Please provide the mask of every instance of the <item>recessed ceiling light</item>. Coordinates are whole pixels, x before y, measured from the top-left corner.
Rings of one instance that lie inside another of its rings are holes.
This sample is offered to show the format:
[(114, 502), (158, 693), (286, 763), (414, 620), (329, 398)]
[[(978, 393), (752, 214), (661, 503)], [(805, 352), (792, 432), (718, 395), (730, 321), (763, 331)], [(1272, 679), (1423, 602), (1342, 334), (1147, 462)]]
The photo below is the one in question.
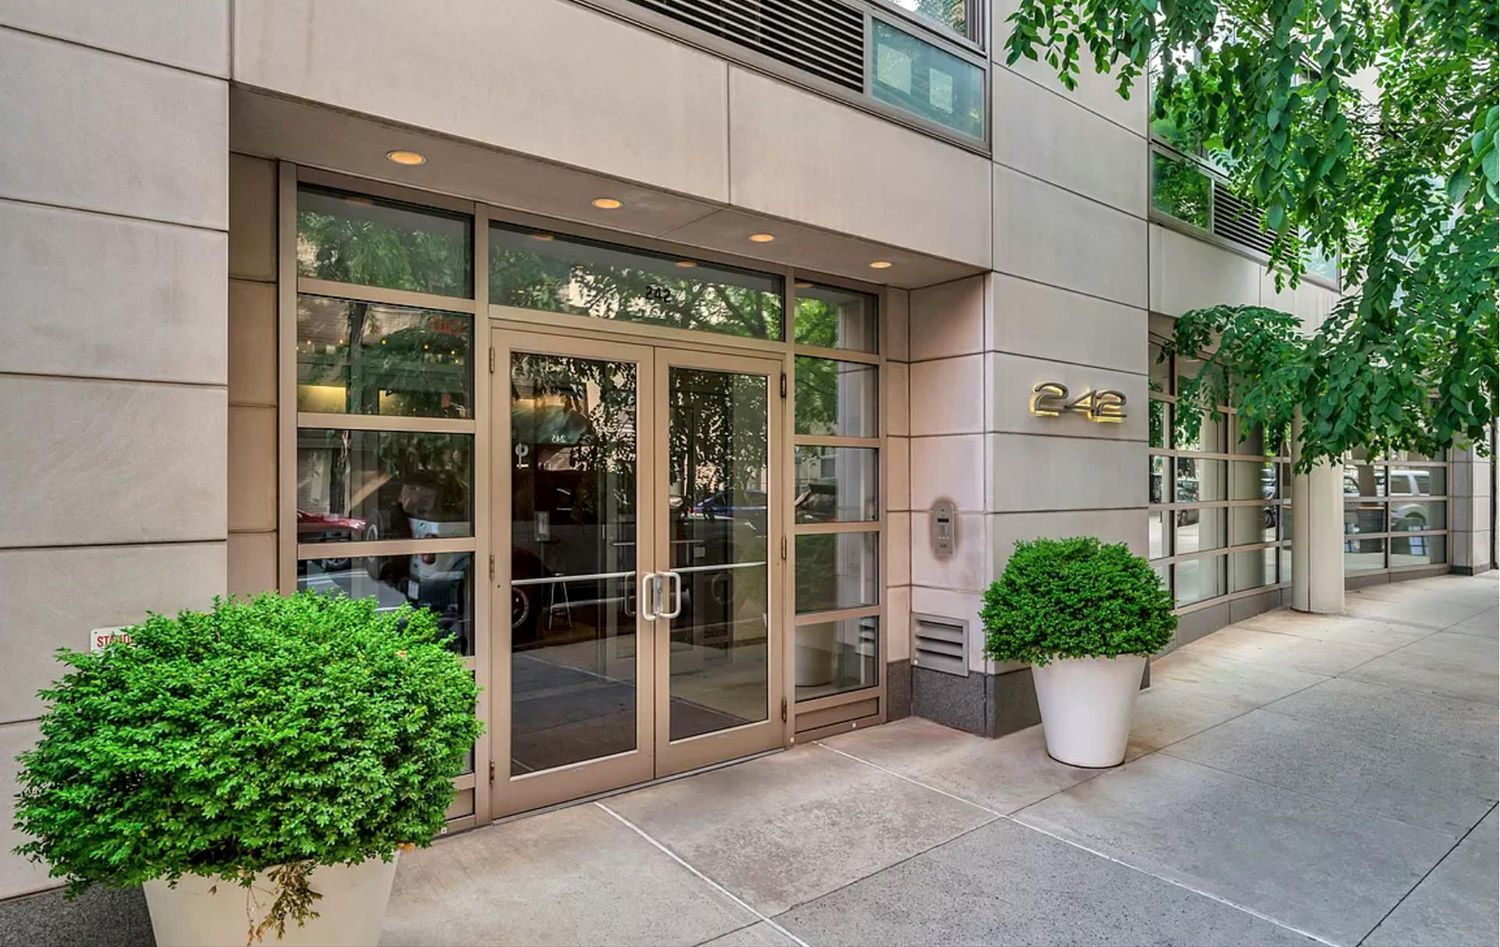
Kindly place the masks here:
[(810, 281), (799, 280), (794, 283), (795, 288), (810, 288), (814, 285)]
[(551, 241), (554, 239), (554, 235), (549, 233), (534, 233), (530, 235), (532, 239), (539, 241)]
[(750, 241), (758, 243), (768, 243), (774, 241), (775, 235), (768, 233), (751, 233), (748, 238)]
[(426, 163), (426, 156), (416, 151), (396, 149), (388, 152), (386, 156), (391, 162), (405, 166), (418, 166)]
[(682, 260), (678, 260), (675, 265), (680, 268), (692, 268), (698, 266), (697, 262), (693, 260), (684, 259)]
[(619, 208), (623, 205), (621, 201), (613, 198), (602, 197), (594, 199), (591, 203), (595, 208), (610, 210)]
[(870, 268), (877, 269), (887, 269), (893, 266), (892, 262), (887, 260), (875, 260), (868, 264)]

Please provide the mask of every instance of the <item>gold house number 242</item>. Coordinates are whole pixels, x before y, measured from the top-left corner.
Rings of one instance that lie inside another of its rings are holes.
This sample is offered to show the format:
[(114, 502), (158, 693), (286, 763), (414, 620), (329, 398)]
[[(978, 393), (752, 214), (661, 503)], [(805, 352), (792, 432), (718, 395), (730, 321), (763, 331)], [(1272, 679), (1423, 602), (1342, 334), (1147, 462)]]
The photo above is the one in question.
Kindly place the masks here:
[(1070, 400), (1068, 387), (1057, 382), (1044, 382), (1034, 386), (1030, 406), (1031, 415), (1045, 417), (1059, 417), (1070, 411), (1081, 413), (1094, 422), (1119, 423), (1125, 419), (1126, 396), (1121, 391), (1109, 389), (1087, 389), (1079, 396)]

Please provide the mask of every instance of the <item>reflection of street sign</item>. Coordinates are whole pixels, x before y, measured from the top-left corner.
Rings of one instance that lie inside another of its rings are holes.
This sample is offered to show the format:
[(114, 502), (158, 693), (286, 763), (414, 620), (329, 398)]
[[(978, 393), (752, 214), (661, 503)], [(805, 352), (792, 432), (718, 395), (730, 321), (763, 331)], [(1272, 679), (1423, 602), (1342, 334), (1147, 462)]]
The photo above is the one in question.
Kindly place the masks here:
[(94, 628), (90, 633), (90, 651), (97, 654), (110, 644), (118, 641), (128, 644), (132, 642), (131, 636), (122, 632), (125, 626)]

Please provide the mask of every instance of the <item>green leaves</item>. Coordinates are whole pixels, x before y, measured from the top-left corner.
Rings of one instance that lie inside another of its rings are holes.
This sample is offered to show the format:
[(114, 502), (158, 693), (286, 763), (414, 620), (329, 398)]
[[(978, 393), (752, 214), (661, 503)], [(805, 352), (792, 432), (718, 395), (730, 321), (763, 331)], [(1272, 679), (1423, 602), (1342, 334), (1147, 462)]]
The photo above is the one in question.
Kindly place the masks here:
[[(1212, 307), (1182, 316), (1176, 341), (1182, 354), (1213, 355), (1216, 368), (1237, 378), (1230, 402), (1287, 421), (1299, 410), (1305, 417), (1302, 463), (1337, 458), (1352, 448), (1437, 454), (1454, 444), (1479, 443), (1497, 412), (1497, 218), (1500, 214), (1500, 17), (1496, 0), (1393, 0), (1388, 4), (1347, 6), (1335, 0), (1181, 0), (1152, 14), (1135, 0), (1021, 0), (1011, 20), (1033, 27), (1006, 39), (1012, 54), (1056, 50), (1060, 72), (1087, 54), (1098, 70), (1117, 72), (1122, 93), (1148, 64), (1153, 80), (1152, 132), (1185, 154), (1213, 155), (1237, 197), (1264, 208), (1263, 225), (1273, 237), (1268, 265), (1278, 287), (1299, 285), (1312, 246), (1338, 259), (1344, 295), (1323, 322), (1287, 332), (1286, 315), (1257, 307)], [(1175, 193), (1172, 207), (1191, 212), (1193, 205)]]
[(1011, 660), (1043, 665), (1055, 658), (1156, 653), (1169, 642), (1177, 624), (1172, 599), (1147, 561), (1130, 553), (1125, 544), (1105, 545), (1091, 536), (1059, 540), (1045, 539), (1018, 542), (1002, 577), (986, 591), (981, 615), (986, 631), (986, 656), (996, 660)]
[[(23, 756), (14, 828), (32, 838), (16, 852), (44, 862), (76, 892), (96, 882), (120, 887), (192, 872), (242, 883), (257, 871), (296, 864), (329, 865), (389, 856), (400, 843), (427, 844), (441, 830), (453, 783), (479, 731), (474, 677), (445, 645), (433, 614), (408, 608), (380, 612), (375, 602), (305, 593), (287, 597), (265, 595), (248, 602), (217, 601), (211, 611), (152, 617), (130, 630), (134, 644), (110, 646), (98, 654), (62, 653), (73, 670), (41, 695), (52, 705), (41, 721), (42, 740)], [(302, 904), (295, 890), (288, 910)]]

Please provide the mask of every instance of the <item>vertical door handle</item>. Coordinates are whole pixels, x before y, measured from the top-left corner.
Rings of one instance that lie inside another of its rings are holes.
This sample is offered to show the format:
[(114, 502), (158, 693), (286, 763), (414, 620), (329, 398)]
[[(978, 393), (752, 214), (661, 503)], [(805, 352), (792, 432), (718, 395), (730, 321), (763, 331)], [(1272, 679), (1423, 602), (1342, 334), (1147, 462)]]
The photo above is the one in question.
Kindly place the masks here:
[(641, 617), (648, 621), (654, 620), (658, 617), (655, 607), (659, 598), (659, 576), (653, 572), (647, 572), (641, 576), (638, 595), (638, 610)]
[(661, 611), (659, 617), (667, 619), (675, 619), (681, 614), (682, 606), (682, 578), (679, 572), (673, 571), (667, 571), (661, 575), (672, 583), (672, 608), (671, 612)]

